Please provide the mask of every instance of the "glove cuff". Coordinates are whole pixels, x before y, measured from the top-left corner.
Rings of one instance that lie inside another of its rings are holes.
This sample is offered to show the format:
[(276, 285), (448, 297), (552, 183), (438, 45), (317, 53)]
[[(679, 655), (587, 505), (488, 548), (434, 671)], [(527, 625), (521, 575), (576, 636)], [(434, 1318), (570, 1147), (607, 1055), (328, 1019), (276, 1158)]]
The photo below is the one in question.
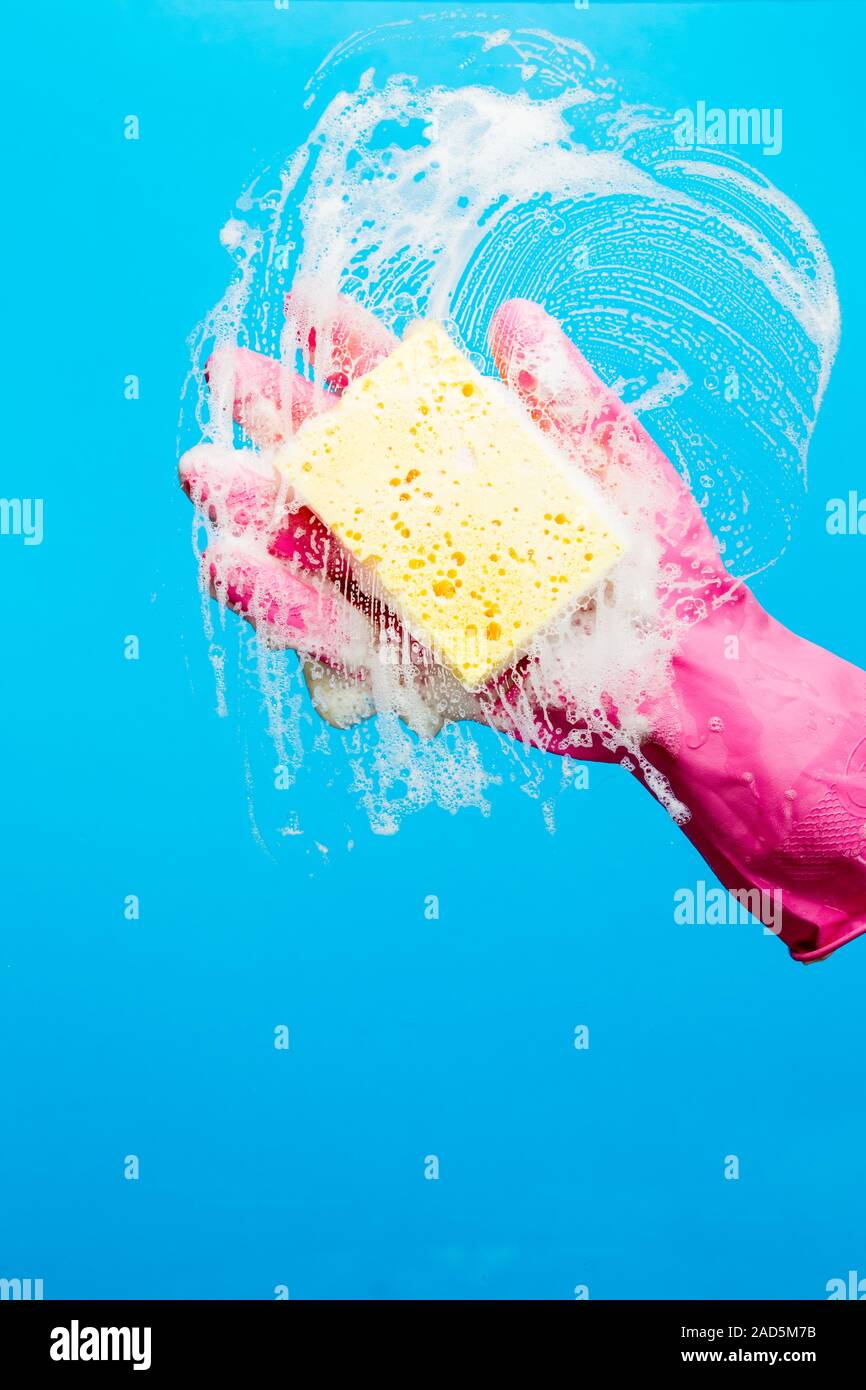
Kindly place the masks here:
[(866, 673), (798, 636), (770, 618), (746, 588), (739, 588), (711, 615), (691, 627), (675, 659), (672, 699), (651, 712), (656, 733), (643, 751), (691, 813), (683, 829), (727, 889), (744, 900), (773, 904), (773, 926), (796, 960), (817, 961), (866, 930)]

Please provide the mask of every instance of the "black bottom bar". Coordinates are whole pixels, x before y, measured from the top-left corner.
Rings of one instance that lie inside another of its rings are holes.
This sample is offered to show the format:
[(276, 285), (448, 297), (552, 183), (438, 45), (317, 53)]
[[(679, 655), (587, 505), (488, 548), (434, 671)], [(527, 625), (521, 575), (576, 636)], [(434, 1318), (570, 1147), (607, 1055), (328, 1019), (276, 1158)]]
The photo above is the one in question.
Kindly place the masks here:
[[(342, 1358), (353, 1375), (398, 1365), (405, 1372), (433, 1369), (438, 1355), (453, 1371), (455, 1354), (440, 1316), (411, 1339), (418, 1344), (408, 1360), (399, 1325), (372, 1312), (374, 1323), (357, 1324), (345, 1303), (323, 1316), (311, 1302), (25, 1302), (0, 1302), (0, 1374), (12, 1368), (60, 1376), (135, 1373), (155, 1378), (191, 1371), (199, 1384), (259, 1365), (299, 1369), (297, 1353), (311, 1353), (319, 1370), (332, 1371)], [(735, 1371), (739, 1366), (809, 1366), (821, 1373), (856, 1366), (866, 1320), (857, 1308), (840, 1302), (586, 1302), (573, 1303), (549, 1325), (554, 1336), (562, 1329), (573, 1370), (600, 1363), (613, 1372), (632, 1369), (648, 1374), (673, 1368), (696, 1369), (715, 1364)], [(523, 1338), (512, 1317), (507, 1327), (480, 1342), (475, 1324), (466, 1363), (476, 1365), (483, 1345), (487, 1375), (501, 1357), (509, 1359)], [(526, 1331), (527, 1347), (537, 1334)]]

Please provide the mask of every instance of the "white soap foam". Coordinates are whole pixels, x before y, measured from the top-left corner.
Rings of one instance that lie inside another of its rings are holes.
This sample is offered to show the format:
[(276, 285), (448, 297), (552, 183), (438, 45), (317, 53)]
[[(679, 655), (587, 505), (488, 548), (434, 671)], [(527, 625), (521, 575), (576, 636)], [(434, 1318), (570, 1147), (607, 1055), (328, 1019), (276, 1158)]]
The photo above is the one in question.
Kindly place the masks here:
[[(585, 46), (536, 30), (468, 31), (466, 21), (442, 14), (357, 35), (339, 46), (310, 81), (305, 104), (319, 112), (309, 138), (282, 166), (263, 171), (242, 195), (221, 236), (236, 268), (223, 296), (192, 336), (190, 390), (203, 438), (225, 446), (242, 442), (226, 398), (208, 399), (202, 367), (213, 346), (239, 342), (314, 374), (309, 352), (297, 348), (316, 330), (315, 376), (320, 382), (341, 366), (325, 352), (337, 293), (353, 298), (398, 337), (416, 318), (439, 318), (482, 372), (494, 372), (486, 334), (497, 306), (517, 295), (545, 306), (605, 380), (634, 410), (695, 492), (734, 576), (747, 578), (782, 554), (803, 496), (807, 448), (838, 341), (839, 315), (832, 270), (817, 234), (799, 208), (743, 162), (716, 148), (691, 157), (676, 146), (671, 114), (628, 104)], [(543, 742), (551, 722), (578, 758), (595, 739), (650, 782), (678, 821), (689, 816), (641, 756), (645, 701), (664, 692), (681, 623), (700, 615), (705, 599), (685, 566), (659, 581), (658, 478), (625, 433), (618, 446), (629, 467), (608, 470), (600, 481), (632, 532), (630, 553), (586, 604), (533, 646), (531, 670), (519, 697), (509, 704), (475, 701), (417, 652), (371, 636), (361, 678), (300, 654), (313, 705), (338, 728), (375, 714), (373, 722), (336, 734), (314, 725), (294, 660), (255, 642), (255, 660), (239, 660), (237, 673), (263, 691), (269, 731), (287, 779), (296, 779), (306, 758), (339, 742), (339, 761), (375, 829), (393, 833), (405, 813), (426, 805), (489, 810), (491, 788), (509, 772), (458, 718), (477, 717), (505, 733), (500, 746), (529, 794), (543, 800), (546, 825), (555, 824), (544, 772), (508, 735)], [(574, 383), (564, 356), (543, 363), (556, 411)], [(222, 703), (226, 658), (207, 617)], [(299, 287), (285, 316), (284, 293)], [(568, 466), (586, 466), (579, 450)]]

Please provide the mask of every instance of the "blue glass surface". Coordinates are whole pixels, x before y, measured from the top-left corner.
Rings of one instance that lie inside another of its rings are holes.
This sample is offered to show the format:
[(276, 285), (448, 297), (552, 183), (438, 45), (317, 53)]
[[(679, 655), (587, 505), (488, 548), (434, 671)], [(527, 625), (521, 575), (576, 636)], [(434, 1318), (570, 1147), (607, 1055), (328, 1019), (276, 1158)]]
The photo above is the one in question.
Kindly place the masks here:
[[(46, 1297), (272, 1298), (283, 1284), (293, 1298), (570, 1299), (581, 1284), (595, 1297), (824, 1297), (828, 1279), (866, 1268), (866, 1100), (862, 1045), (866, 944), (856, 941), (824, 965), (803, 969), (759, 929), (675, 926), (671, 895), (709, 872), (659, 806), (619, 769), (592, 768), (590, 791), (562, 798), (555, 835), (547, 834), (537, 804), (508, 782), (493, 790), (491, 815), (424, 810), (389, 837), (374, 836), (345, 794), (312, 767), (286, 796), (330, 852), (324, 857), (306, 834), (269, 856), (250, 828), (244, 755), (267, 767), (262, 715), (251, 700), (218, 718), (190, 546), (190, 512), (176, 484), (176, 428), (188, 333), (228, 278), (216, 233), (255, 167), (307, 136), (302, 84), (335, 44), (359, 28), (436, 5), (171, 1), (51, 3), (7, 13), (8, 76), (1, 102), (8, 149), (5, 219), (6, 397), (2, 495), (44, 498), (43, 544), (2, 538), (0, 1053), (0, 1277), (43, 1277)], [(859, 3), (593, 4), (584, 12), (570, 4), (481, 6), (510, 26), (537, 24), (586, 41), (636, 98), (675, 110), (697, 98), (784, 108), (785, 139), (771, 176), (812, 218), (834, 262), (843, 316), (842, 344), (811, 447), (808, 492), (787, 554), (754, 582), (760, 600), (788, 626), (864, 666), (863, 538), (827, 535), (826, 500), (865, 485), (861, 452), (866, 334), (861, 74), (866, 12)], [(141, 140), (121, 138), (126, 114), (140, 115)], [(124, 399), (126, 374), (140, 376), (140, 400)], [(123, 659), (126, 635), (139, 635), (140, 660)], [(140, 920), (123, 916), (128, 894), (140, 896)], [(439, 1156), (439, 1181), (424, 1179), (426, 1156)], [(723, 1178), (729, 1154), (740, 1157), (740, 1180)], [(140, 1158), (139, 1180), (124, 1178), (126, 1156)], [(590, 1028), (589, 1049), (574, 1049), (576, 1026)], [(273, 1047), (278, 1025), (290, 1028), (289, 1050)], [(423, 915), (429, 894), (440, 898), (438, 922)]]

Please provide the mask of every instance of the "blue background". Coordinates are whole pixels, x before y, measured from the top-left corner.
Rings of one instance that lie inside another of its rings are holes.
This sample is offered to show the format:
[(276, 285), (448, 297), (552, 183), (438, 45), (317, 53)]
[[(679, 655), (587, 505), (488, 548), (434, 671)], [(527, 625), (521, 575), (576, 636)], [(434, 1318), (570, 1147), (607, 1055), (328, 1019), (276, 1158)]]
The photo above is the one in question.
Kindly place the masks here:
[[(190, 546), (190, 513), (175, 483), (176, 426), (188, 331), (225, 285), (228, 263), (215, 235), (254, 168), (307, 135), (301, 84), (336, 42), (361, 26), (435, 6), (301, 3), (282, 13), (267, 1), (52, 3), (7, 12), (5, 275), (7, 350), (2, 495), (45, 498), (44, 544), (3, 537), (0, 856), (0, 1277), (43, 1277), (46, 1297), (271, 1298), (280, 1283), (296, 1298), (572, 1298), (579, 1283), (595, 1297), (825, 1297), (827, 1279), (866, 1269), (866, 1179), (862, 1004), (866, 987), (866, 941), (806, 970), (757, 927), (675, 927), (672, 892), (711, 874), (658, 806), (623, 773), (593, 767), (589, 792), (564, 798), (553, 837), (533, 803), (508, 784), (493, 792), (493, 813), (424, 811), (389, 839), (373, 836), (354, 812), (355, 850), (341, 851), (343, 810), (313, 778), (286, 795), (301, 817), (338, 827), (326, 862), (300, 837), (273, 860), (251, 835), (238, 720), (217, 718)], [(843, 343), (812, 445), (808, 494), (791, 549), (754, 587), (782, 622), (864, 666), (863, 538), (826, 536), (825, 501), (863, 483), (862, 412), (866, 330), (863, 257), (862, 59), (866, 14), (859, 4), (603, 5), (584, 13), (567, 4), (487, 6), (505, 25), (540, 24), (587, 40), (635, 97), (674, 109), (697, 99), (784, 108), (784, 146), (770, 173), (813, 219), (837, 269)], [(140, 142), (121, 138), (126, 114), (141, 116)], [(124, 920), (124, 896), (140, 895), (141, 921)], [(140, 635), (141, 660), (122, 659), (127, 633)], [(140, 1181), (123, 1179), (124, 1155), (140, 1156)], [(141, 376), (141, 400), (124, 400), (123, 378)], [(725, 1155), (739, 1155), (740, 1181), (723, 1180)], [(440, 1181), (423, 1179), (426, 1154), (439, 1155)], [(276, 1025), (291, 1028), (290, 1051), (274, 1050)], [(425, 921), (424, 896), (436, 893), (442, 917)], [(577, 1024), (590, 1027), (589, 1051), (572, 1046)]]

